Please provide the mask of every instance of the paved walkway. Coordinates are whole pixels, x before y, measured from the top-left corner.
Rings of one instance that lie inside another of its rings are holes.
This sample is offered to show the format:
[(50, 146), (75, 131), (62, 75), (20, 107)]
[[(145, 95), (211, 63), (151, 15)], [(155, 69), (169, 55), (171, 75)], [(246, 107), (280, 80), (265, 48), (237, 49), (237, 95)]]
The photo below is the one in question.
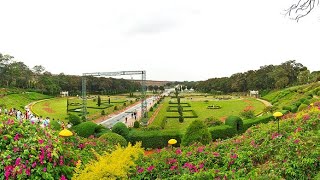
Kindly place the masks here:
[(267, 107), (269, 107), (273, 105), (269, 102), (265, 100), (257, 98), (257, 100), (261, 102)]

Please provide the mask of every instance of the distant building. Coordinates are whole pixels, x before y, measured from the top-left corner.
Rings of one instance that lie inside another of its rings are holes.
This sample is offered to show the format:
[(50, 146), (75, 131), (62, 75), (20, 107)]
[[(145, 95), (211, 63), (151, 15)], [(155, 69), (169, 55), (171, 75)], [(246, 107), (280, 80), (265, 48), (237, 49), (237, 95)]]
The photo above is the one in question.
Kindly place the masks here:
[(249, 95), (250, 97), (254, 97), (258, 98), (259, 96), (259, 91), (255, 91), (253, 90), (248, 92), (251, 93)]
[(69, 96), (68, 93), (68, 91), (61, 91), (60, 94), (61, 97), (65, 97)]

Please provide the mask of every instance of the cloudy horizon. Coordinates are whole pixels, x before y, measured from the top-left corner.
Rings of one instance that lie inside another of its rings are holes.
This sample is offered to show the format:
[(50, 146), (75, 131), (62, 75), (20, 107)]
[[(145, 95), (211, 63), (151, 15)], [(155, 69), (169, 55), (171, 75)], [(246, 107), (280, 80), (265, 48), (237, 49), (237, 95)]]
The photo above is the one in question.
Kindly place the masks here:
[(41, 65), (54, 74), (60, 73), (78, 75), (90, 72), (109, 72), (131, 70), (146, 70), (148, 80), (191, 81), (205, 80), (210, 78), (230, 76), (235, 73), (258, 69), (262, 66), (271, 64), (278, 65), (289, 60), (295, 60), (305, 66), (311, 71), (320, 70), (319, 60), (320, 56), (317, 46), (320, 41), (320, 23), (319, 18), (320, 14), (319, 7), (298, 22), (291, 20), (283, 15), (285, 10), (295, 1), (291, 0), (278, 1), (274, 0), (262, 2), (252, 0), (242, 1), (228, 1), (224, 2), (202, 1), (197, 2), (191, 1), (149, 1), (145, 0), (131, 1), (122, 0), (113, 2), (98, 1), (42, 1), (38, 0), (24, 1), (0, 1), (1, 10), (0, 15), (1, 24), (0, 33), (0, 53), (13, 55), (16, 60), (23, 62), (31, 68), (36, 65)]

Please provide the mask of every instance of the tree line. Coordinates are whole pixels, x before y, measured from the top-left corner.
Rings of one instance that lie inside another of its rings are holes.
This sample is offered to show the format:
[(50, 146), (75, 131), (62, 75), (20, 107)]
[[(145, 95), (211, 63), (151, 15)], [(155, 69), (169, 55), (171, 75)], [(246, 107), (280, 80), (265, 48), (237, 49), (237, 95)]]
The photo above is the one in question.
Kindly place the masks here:
[(249, 90), (270, 90), (284, 88), (290, 86), (305, 84), (307, 83), (320, 81), (320, 71), (315, 71), (311, 73), (307, 68), (300, 63), (298, 63), (294, 60), (290, 60), (283, 63), (279, 65), (268, 65), (262, 66), (257, 70), (250, 70), (246, 72), (242, 73), (236, 73), (228, 77), (216, 78), (212, 78), (205, 81), (198, 82), (194, 89), (202, 92), (211, 93), (221, 93), (242, 92), (246, 92)]
[[(69, 91), (69, 94), (74, 95), (81, 95), (82, 85), (82, 77), (74, 75), (66, 75), (62, 73), (57, 75), (46, 71), (44, 67), (40, 65), (37, 65), (30, 69), (27, 65), (20, 61), (16, 61), (13, 56), (9, 55), (4, 55), (0, 53), (0, 87), (13, 88), (18, 88), (25, 89), (51, 95), (56, 95), (60, 93), (60, 91)], [(114, 94), (127, 93), (141, 90), (141, 85), (138, 83), (123, 79), (105, 78), (91, 77), (87, 77), (87, 89), (88, 93), (95, 94)]]

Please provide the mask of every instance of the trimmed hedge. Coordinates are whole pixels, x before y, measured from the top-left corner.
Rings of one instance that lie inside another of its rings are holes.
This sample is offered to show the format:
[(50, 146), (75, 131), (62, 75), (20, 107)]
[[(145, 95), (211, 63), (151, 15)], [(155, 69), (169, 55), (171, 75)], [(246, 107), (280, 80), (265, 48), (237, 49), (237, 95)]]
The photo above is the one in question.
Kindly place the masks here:
[(73, 128), (75, 131), (79, 136), (87, 138), (88, 137), (91, 135), (94, 135), (95, 133), (96, 128), (98, 128), (100, 127), (96, 124), (92, 122), (83, 122), (76, 126), (73, 126)]
[(307, 108), (309, 106), (305, 104), (301, 104), (298, 109), (298, 111), (301, 111)]
[(112, 128), (112, 132), (116, 133), (124, 137), (124, 138), (128, 138), (127, 137), (129, 133), (129, 130), (125, 124), (121, 122), (119, 122), (115, 124)]
[(223, 125), (219, 126), (209, 127), (208, 129), (211, 135), (213, 140), (218, 139), (224, 139), (232, 137), (237, 134), (237, 132), (235, 128), (231, 126), (227, 125)]
[(107, 141), (109, 143), (113, 145), (121, 144), (119, 145), (123, 146), (127, 146), (128, 144), (125, 138), (120, 135), (116, 133), (106, 133), (99, 137), (99, 139), (103, 139)]
[(204, 145), (208, 144), (212, 139), (212, 137), (208, 130), (207, 126), (201, 121), (199, 120), (195, 120), (189, 125), (184, 136), (183, 135), (182, 143), (180, 143), (184, 146), (187, 146), (198, 142)]
[(252, 119), (248, 119), (243, 121), (243, 131), (241, 132), (245, 132), (247, 129), (256, 124), (263, 123), (268, 123), (269, 121), (274, 120), (274, 118), (272, 114), (268, 115), (267, 115), (259, 117)]
[(134, 144), (137, 142), (141, 141), (142, 143), (142, 147), (147, 148), (151, 148), (155, 149), (156, 148), (160, 148), (167, 147), (168, 143), (168, 140), (172, 139), (176, 139), (177, 140), (177, 144), (174, 146), (180, 146), (182, 135), (180, 132), (176, 131), (166, 131), (160, 130), (162, 131), (157, 130), (153, 131), (144, 131), (132, 129), (129, 134), (128, 137), (128, 141)]
[(236, 131), (240, 132), (243, 131), (243, 122), (241, 118), (237, 116), (229, 116), (225, 121), (225, 125), (228, 125), (236, 129)]

